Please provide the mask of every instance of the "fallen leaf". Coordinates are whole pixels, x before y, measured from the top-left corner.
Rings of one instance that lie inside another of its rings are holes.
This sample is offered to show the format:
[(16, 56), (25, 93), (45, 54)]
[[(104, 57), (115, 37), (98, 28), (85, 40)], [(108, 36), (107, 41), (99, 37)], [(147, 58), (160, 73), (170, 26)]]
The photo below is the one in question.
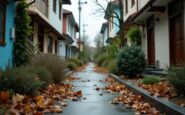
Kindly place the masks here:
[(4, 103), (5, 103), (10, 99), (10, 95), (8, 91), (4, 91), (0, 93), (0, 101)]
[(19, 94), (16, 94), (15, 96), (14, 94), (12, 98), (14, 103), (18, 102), (18, 103), (23, 101), (24, 100), (24, 96)]

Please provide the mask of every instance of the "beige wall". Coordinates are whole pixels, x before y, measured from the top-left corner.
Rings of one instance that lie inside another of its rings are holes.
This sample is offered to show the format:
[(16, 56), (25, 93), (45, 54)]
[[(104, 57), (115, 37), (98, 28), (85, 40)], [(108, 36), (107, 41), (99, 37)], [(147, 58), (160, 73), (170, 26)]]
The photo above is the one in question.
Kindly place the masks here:
[(151, 0), (138, 0), (138, 10), (142, 9), (145, 5), (145, 4), (149, 3), (147, 2)]
[[(137, 4), (136, 0), (135, 1), (135, 3), (132, 7), (131, 0), (127, 0), (128, 2), (128, 12), (126, 13), (125, 11), (124, 14), (124, 21), (126, 21), (130, 15), (131, 15), (136, 12), (137, 12)], [(123, 0), (124, 6), (124, 12), (125, 10), (126, 6), (125, 1), (126, 0)], [(141, 0), (139, 0), (139, 1), (140, 1)]]

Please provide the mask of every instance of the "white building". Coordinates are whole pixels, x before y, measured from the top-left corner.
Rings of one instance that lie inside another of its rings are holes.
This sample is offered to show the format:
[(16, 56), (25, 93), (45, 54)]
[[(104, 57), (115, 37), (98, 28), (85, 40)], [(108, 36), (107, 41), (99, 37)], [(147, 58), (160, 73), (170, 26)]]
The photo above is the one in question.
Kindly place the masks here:
[(108, 32), (108, 22), (105, 22), (104, 24), (103, 22), (100, 32), (102, 34), (103, 40), (103, 46), (107, 46)]
[(71, 11), (65, 10), (63, 10), (63, 35), (65, 36), (65, 40), (61, 40), (59, 43), (59, 56), (65, 58), (65, 59), (68, 58), (76, 58), (78, 53), (78, 48), (76, 34), (79, 30), (78, 26), (73, 15)]
[[(165, 69), (170, 66), (182, 66), (185, 60), (185, 54), (184, 25), (184, 20), (185, 22), (184, 16), (185, 11), (184, 7), (185, 1), (183, 0), (138, 0), (136, 1), (135, 2), (136, 6), (130, 9), (129, 3), (128, 4), (128, 15), (130, 14), (130, 15), (134, 12), (137, 12), (136, 13), (132, 18), (132, 19), (134, 23), (135, 24), (141, 28), (142, 36), (142, 47), (146, 55), (148, 66), (153, 67)], [(123, 0), (128, 2), (135, 1), (133, 0)], [(127, 17), (129, 17), (130, 16), (126, 16), (125, 17), (125, 21)]]

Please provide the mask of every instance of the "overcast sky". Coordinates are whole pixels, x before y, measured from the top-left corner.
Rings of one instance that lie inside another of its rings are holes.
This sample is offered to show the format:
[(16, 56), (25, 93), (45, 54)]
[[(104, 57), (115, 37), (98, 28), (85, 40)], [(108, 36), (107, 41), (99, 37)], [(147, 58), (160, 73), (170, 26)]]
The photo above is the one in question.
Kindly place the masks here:
[[(88, 3), (84, 5), (82, 5), (81, 20), (82, 20), (81, 23), (82, 23), (81, 27), (81, 36), (83, 36), (83, 27), (82, 25), (85, 24), (88, 26), (85, 26), (86, 34), (87, 35), (89, 36), (89, 41), (91, 46), (95, 46), (94, 43), (94, 39), (98, 32), (99, 34), (101, 27), (102, 23), (106, 21), (105, 19), (104, 21), (104, 15), (100, 16), (96, 15), (93, 15), (93, 14), (97, 8), (97, 7), (93, 2), (93, 0), (81, 0), (81, 2), (83, 2), (87, 1)], [(73, 12), (73, 14), (75, 18), (77, 23), (79, 23), (79, 17), (78, 4), (78, 0), (71, 0), (72, 4), (70, 5), (64, 5), (64, 7), (63, 8)], [(99, 0), (103, 3), (102, 4), (106, 6), (106, 2), (103, 2), (107, 0)]]

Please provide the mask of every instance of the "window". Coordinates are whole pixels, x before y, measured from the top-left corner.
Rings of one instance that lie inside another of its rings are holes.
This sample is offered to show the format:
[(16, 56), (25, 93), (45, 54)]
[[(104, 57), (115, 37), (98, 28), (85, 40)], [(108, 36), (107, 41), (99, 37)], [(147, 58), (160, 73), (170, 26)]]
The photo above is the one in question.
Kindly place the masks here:
[(112, 29), (114, 26), (114, 17), (112, 15), (111, 19), (112, 25)]
[(6, 9), (4, 4), (0, 2), (0, 44), (3, 45), (5, 44), (5, 18), (6, 14), (5, 16)]
[(62, 13), (62, 3), (60, 1), (59, 6), (59, 19), (61, 19)]
[(53, 0), (53, 10), (56, 14), (56, 0)]
[(125, 14), (129, 13), (128, 12), (128, 0), (125, 0)]
[(48, 36), (48, 53), (52, 53), (53, 47), (53, 38), (50, 36)]
[(131, 0), (131, 7), (134, 6), (135, 2), (135, 0)]

